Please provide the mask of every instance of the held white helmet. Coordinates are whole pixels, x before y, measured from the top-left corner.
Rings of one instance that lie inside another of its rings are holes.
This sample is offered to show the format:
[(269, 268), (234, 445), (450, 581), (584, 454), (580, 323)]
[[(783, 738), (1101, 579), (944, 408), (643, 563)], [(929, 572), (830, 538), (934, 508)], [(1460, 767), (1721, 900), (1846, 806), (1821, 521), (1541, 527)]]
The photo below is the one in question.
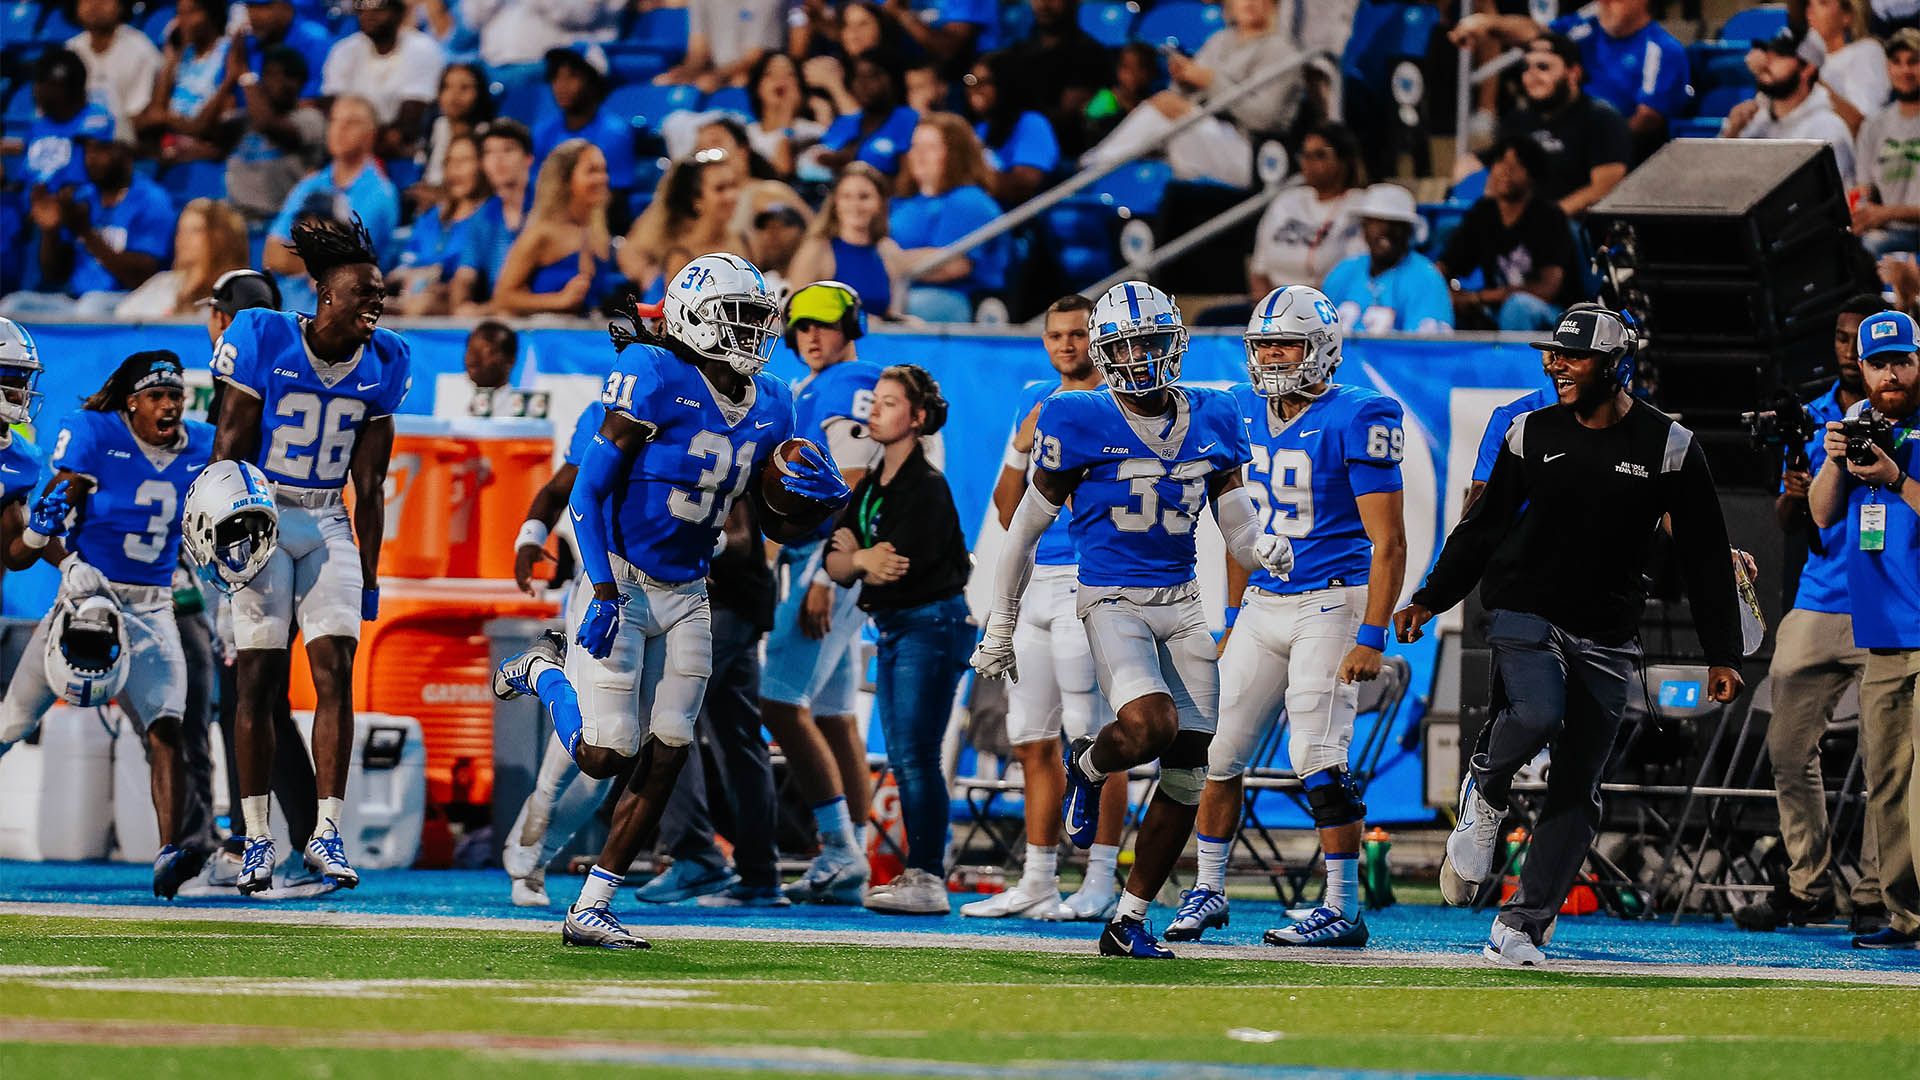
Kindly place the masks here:
[(1189, 338), (1178, 307), (1169, 295), (1143, 282), (1131, 281), (1112, 287), (1096, 301), (1089, 317), (1091, 359), (1115, 392), (1144, 395), (1171, 385), (1179, 379), (1182, 359)]
[(45, 670), (51, 687), (68, 702), (83, 708), (107, 705), (124, 687), (128, 679), (128, 639), (120, 607), (111, 597), (97, 594), (83, 597), (64, 597), (56, 603), (46, 640)]
[[(1307, 396), (1307, 389), (1330, 379), (1341, 361), (1342, 333), (1336, 308), (1324, 294), (1310, 286), (1294, 285), (1277, 288), (1256, 304), (1244, 337), (1249, 376), (1255, 392), (1265, 397)], [(1303, 354), (1297, 362), (1263, 363), (1257, 351), (1257, 344), (1304, 344)]]
[(210, 463), (188, 490), (182, 519), (182, 543), (206, 583), (229, 595), (244, 587), (264, 566), (277, 546), (278, 515), (272, 492), (263, 474), (253, 464), (226, 460)]
[(24, 327), (7, 318), (0, 317), (0, 422), (8, 425), (29, 423), (36, 412), (41, 395), (37, 389), (37, 381), (43, 369), (34, 340)]
[(663, 316), (666, 333), (704, 358), (725, 361), (738, 373), (751, 377), (763, 369), (781, 335), (779, 305), (760, 271), (750, 261), (730, 253), (707, 254), (691, 261), (673, 277), (664, 297)]

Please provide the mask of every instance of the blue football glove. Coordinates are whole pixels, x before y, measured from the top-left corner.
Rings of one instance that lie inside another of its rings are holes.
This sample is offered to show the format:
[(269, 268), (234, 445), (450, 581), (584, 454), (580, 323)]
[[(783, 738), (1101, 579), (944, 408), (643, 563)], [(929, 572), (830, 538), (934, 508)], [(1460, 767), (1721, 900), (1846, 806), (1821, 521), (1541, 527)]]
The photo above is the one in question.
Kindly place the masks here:
[(44, 546), (45, 540), (64, 536), (67, 529), (67, 519), (71, 508), (67, 498), (69, 482), (62, 480), (36, 500), (32, 507), (27, 530), (41, 538), (40, 544), (29, 544), (36, 547)]
[(576, 640), (595, 659), (604, 659), (609, 655), (619, 627), (621, 609), (628, 601), (629, 597), (623, 593), (611, 600), (602, 599), (596, 596), (592, 599), (582, 620)]
[(377, 621), (379, 609), (380, 590), (377, 586), (372, 588), (362, 588), (362, 621), (367, 622)]
[(809, 443), (802, 449), (798, 460), (788, 463), (788, 471), (781, 474), (782, 486), (792, 494), (836, 508), (845, 504), (850, 496), (850, 490), (838, 470), (816, 445)]

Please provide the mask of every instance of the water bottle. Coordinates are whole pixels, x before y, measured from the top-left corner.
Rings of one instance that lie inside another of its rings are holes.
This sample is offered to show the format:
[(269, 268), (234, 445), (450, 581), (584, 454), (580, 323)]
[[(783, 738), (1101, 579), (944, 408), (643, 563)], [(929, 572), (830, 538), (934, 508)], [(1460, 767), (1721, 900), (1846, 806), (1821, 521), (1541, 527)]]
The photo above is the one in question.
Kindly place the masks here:
[(1369, 907), (1377, 910), (1392, 906), (1395, 902), (1388, 856), (1391, 846), (1390, 834), (1383, 828), (1376, 826), (1365, 832), (1362, 853), (1363, 857), (1362, 882)]

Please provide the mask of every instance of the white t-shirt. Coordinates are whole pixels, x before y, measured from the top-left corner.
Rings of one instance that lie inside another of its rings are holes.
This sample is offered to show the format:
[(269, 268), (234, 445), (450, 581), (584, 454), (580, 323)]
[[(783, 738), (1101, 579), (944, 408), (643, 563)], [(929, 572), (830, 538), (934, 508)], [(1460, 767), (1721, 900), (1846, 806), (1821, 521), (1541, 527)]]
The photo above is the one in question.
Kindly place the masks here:
[(1851, 187), (1854, 181), (1854, 149), (1852, 133), (1832, 109), (1830, 96), (1824, 87), (1817, 86), (1801, 104), (1783, 116), (1776, 117), (1771, 110), (1771, 102), (1763, 95), (1756, 97), (1760, 107), (1753, 118), (1736, 136), (1745, 139), (1822, 140), (1832, 145), (1843, 184)]
[(1361, 193), (1357, 188), (1330, 200), (1322, 200), (1310, 187), (1299, 185), (1283, 190), (1267, 207), (1257, 227), (1250, 269), (1268, 279), (1273, 286), (1300, 284), (1318, 286), (1332, 267), (1348, 257), (1366, 251), (1358, 219), (1348, 212)]
[(394, 122), (404, 101), (433, 101), (437, 95), (439, 78), (446, 61), (443, 49), (429, 36), (409, 27), (401, 29), (393, 52), (383, 56), (377, 53), (370, 39), (363, 33), (355, 33), (337, 42), (330, 50), (323, 69), (322, 95), (329, 97), (355, 95), (367, 98), (374, 106), (380, 124)]
[(87, 89), (90, 99), (106, 108), (115, 118), (121, 134), (132, 134), (131, 118), (148, 108), (162, 59), (160, 52), (146, 35), (128, 25), (121, 25), (116, 30), (108, 49), (102, 53), (93, 52), (90, 34), (83, 32), (70, 39), (66, 46), (82, 60), (88, 74)]
[(1884, 47), (1876, 38), (1864, 37), (1827, 56), (1820, 69), (1820, 79), (1835, 93), (1844, 98), (1863, 114), (1870, 116), (1889, 100), (1890, 90)]

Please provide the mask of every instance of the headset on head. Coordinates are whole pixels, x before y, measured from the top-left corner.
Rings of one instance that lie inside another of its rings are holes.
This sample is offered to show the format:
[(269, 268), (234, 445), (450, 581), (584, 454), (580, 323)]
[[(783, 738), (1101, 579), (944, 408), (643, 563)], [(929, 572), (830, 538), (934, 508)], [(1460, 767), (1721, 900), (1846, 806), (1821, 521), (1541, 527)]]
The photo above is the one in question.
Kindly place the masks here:
[(1619, 320), (1625, 332), (1625, 342), (1620, 356), (1615, 358), (1611, 375), (1616, 385), (1623, 389), (1631, 390), (1637, 370), (1637, 353), (1640, 343), (1640, 327), (1632, 314), (1624, 309), (1615, 309), (1599, 302), (1586, 301), (1574, 304), (1567, 308), (1562, 317), (1582, 311), (1605, 313)]
[(809, 289), (822, 288), (839, 290), (852, 302), (839, 321), (838, 326), (849, 342), (859, 339), (867, 334), (867, 317), (860, 294), (852, 287), (836, 280), (822, 280), (811, 283), (793, 291), (787, 299), (782, 313), (784, 326), (783, 335), (788, 348), (797, 352), (797, 341), (791, 312), (794, 299), (801, 293)]

